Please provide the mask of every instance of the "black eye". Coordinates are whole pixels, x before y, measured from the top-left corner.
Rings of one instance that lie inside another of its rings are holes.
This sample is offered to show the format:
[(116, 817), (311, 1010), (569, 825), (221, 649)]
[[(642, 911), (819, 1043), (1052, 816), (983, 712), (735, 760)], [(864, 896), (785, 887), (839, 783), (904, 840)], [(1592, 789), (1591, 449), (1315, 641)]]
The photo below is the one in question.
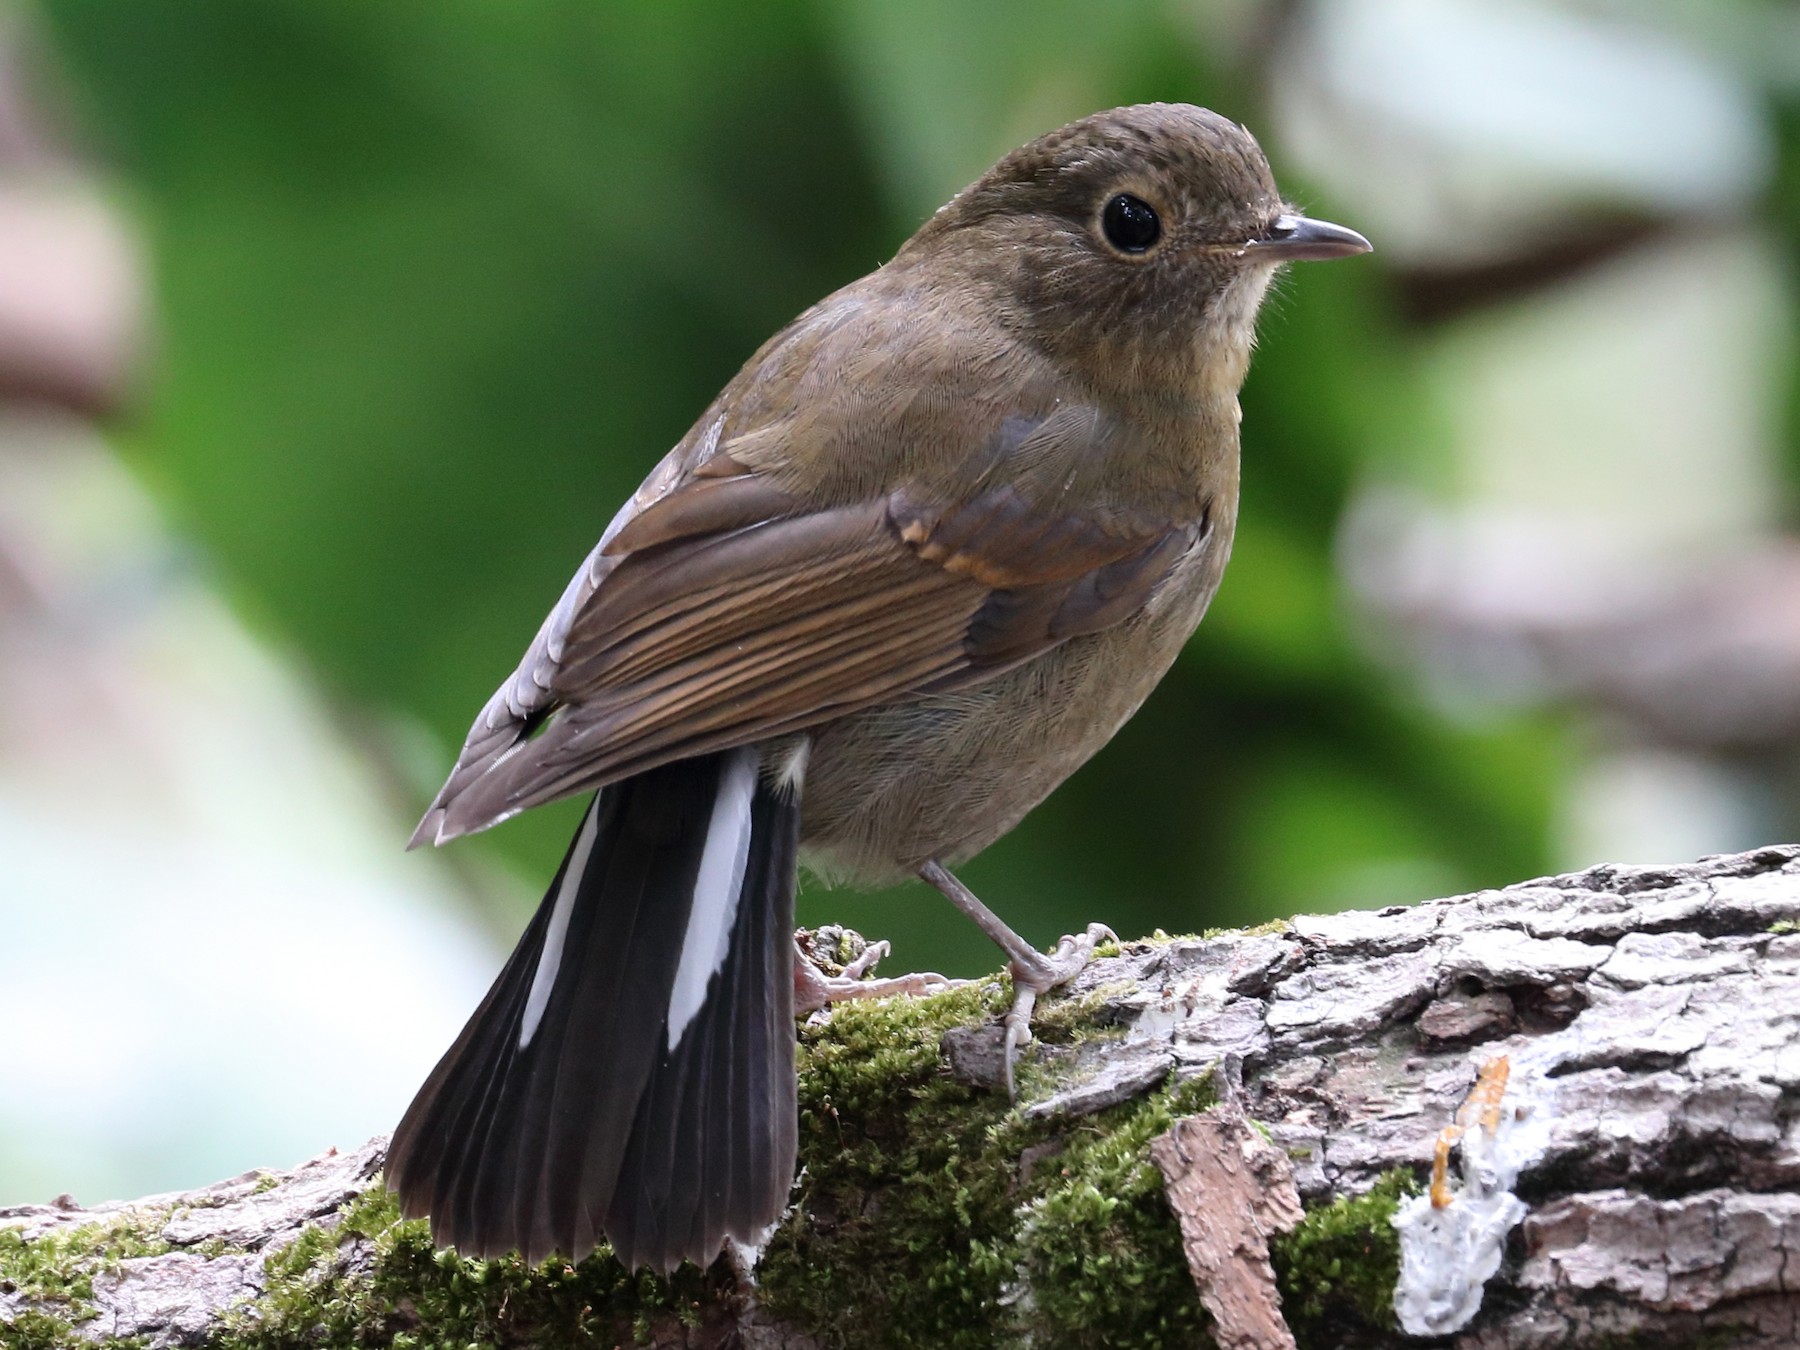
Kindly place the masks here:
[(1142, 253), (1152, 247), (1161, 236), (1161, 223), (1154, 209), (1141, 199), (1130, 194), (1121, 193), (1108, 200), (1102, 211), (1102, 228), (1108, 242), (1125, 253)]

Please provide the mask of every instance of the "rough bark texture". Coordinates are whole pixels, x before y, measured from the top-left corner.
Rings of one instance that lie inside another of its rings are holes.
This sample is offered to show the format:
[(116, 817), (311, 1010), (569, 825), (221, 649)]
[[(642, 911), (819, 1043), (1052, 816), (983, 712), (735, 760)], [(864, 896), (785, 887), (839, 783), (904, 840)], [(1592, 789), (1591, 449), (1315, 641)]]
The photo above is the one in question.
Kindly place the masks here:
[(1166, 1194), (1183, 1234), (1184, 1251), (1203, 1304), (1213, 1319), (1213, 1337), (1220, 1350), (1295, 1350), (1295, 1341), (1280, 1308), (1277, 1282), (1270, 1261), (1268, 1239), (1299, 1226), (1304, 1217), (1287, 1154), (1254, 1129), (1234, 1098), (1198, 1115), (1182, 1118), (1151, 1144), (1151, 1157), (1167, 1180)]
[(1275, 930), (1133, 944), (1094, 963), (1061, 1003), (1048, 1004), (1017, 1110), (970, 1082), (1002, 995), (998, 988), (830, 1011), (802, 1030), (804, 1174), (790, 1216), (745, 1293), (727, 1262), (665, 1282), (623, 1276), (603, 1254), (577, 1267), (474, 1262), (429, 1252), (417, 1225), (399, 1224), (379, 1190), (380, 1143), (182, 1195), (87, 1209), (56, 1205), (0, 1211), (0, 1345), (40, 1347), (138, 1337), (146, 1346), (458, 1343), (793, 1347), (912, 1345), (1191, 1345), (1204, 1325), (1147, 1149), (1174, 1117), (1205, 1107), (1205, 1079), (1220, 1063), (1243, 1066), (1235, 1098), (1289, 1155), (1309, 1218), (1274, 1247), (1287, 1313), (1302, 1346), (1415, 1345), (1385, 1318), (1395, 1261), (1388, 1218), (1400, 1193), (1416, 1189), (1481, 1064), (1504, 1054), (1515, 1066), (1504, 1110), (1548, 1122), (1547, 1142), (1515, 1186), (1527, 1208), (1473, 1322), (1440, 1344), (1475, 1350), (1576, 1346), (1800, 1347), (1800, 863), (1789, 847), (1671, 868), (1605, 868), (1413, 907), (1296, 920)]

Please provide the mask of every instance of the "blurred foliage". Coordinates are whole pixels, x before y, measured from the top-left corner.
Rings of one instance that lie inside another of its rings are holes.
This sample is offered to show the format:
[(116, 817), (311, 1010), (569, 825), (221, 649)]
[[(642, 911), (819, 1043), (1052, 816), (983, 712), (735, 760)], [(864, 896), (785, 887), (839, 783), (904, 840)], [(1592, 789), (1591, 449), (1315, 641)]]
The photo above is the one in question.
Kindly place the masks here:
[[(437, 748), (412, 785), (420, 807), (468, 725), (620, 501), (760, 341), (801, 308), (887, 257), (934, 205), (1009, 145), (1096, 107), (1157, 97), (1207, 103), (1258, 126), (1251, 63), (1193, 13), (1159, 2), (1059, 3), (738, 5), (720, 1), (367, 4), (343, 0), (43, 0), (45, 27), (91, 150), (115, 170), (148, 235), (159, 307), (158, 350), (141, 405), (119, 430), (134, 463), (208, 552), (243, 608), (311, 662), (361, 735), (407, 720), (430, 729)], [(1244, 399), (1245, 519), (1220, 601), (1171, 678), (1115, 743), (1008, 839), (969, 867), (970, 882), (1040, 942), (1095, 918), (1128, 932), (1187, 929), (1502, 882), (1541, 871), (1556, 738), (1545, 729), (1453, 727), (1416, 706), (1355, 652), (1331, 573), (1331, 533), (1356, 466), (1417, 430), (1377, 264), (1302, 269), (1282, 283)], [(970, 972), (994, 966), (992, 949), (935, 898), (916, 886), (874, 898), (810, 891), (801, 912), (897, 939), (898, 963)], [(547, 878), (575, 817), (564, 803), (457, 847), (495, 850)]]

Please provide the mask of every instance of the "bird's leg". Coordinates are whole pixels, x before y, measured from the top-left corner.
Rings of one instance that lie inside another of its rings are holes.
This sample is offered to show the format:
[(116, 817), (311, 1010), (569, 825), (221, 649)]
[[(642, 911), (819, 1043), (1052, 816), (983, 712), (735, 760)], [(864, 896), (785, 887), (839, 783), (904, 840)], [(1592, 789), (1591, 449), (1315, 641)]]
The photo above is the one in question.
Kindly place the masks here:
[(1014, 1000), (1006, 1019), (1005, 1064), (1008, 1095), (1013, 1096), (1013, 1064), (1018, 1048), (1031, 1042), (1030, 1018), (1038, 996), (1073, 979), (1089, 963), (1097, 946), (1104, 941), (1118, 941), (1115, 933), (1104, 924), (1089, 924), (1083, 936), (1064, 935), (1051, 952), (1042, 953), (1026, 942), (941, 864), (934, 860), (920, 868), (919, 875), (980, 927), (1007, 955), (1015, 991)]
[(890, 953), (890, 943), (883, 940), (871, 943), (837, 975), (827, 974), (797, 942), (794, 975), (796, 1012), (804, 1016), (839, 1001), (900, 996), (918, 996), (942, 992), (965, 984), (928, 971), (891, 978), (868, 978), (879, 961)]

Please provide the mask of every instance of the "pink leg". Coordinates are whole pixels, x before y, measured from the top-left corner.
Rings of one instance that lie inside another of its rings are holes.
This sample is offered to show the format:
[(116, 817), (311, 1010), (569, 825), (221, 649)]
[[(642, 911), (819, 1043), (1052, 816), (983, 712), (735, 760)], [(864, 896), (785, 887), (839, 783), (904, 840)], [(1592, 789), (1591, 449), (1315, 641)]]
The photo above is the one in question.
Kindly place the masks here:
[(827, 975), (797, 946), (795, 970), (795, 1004), (797, 1013), (808, 1014), (838, 1001), (935, 994), (965, 984), (934, 973), (923, 972), (890, 978), (868, 978), (878, 962), (889, 954), (890, 946), (885, 940), (872, 943), (838, 975)]

